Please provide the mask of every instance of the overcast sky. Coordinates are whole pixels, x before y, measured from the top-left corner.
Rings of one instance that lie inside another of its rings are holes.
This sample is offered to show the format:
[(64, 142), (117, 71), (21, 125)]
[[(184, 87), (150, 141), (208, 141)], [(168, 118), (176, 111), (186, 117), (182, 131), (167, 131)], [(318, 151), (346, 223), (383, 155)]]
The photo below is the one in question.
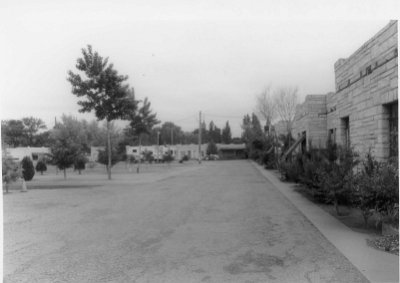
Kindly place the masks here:
[(49, 128), (53, 127), (55, 117), (60, 117), (64, 113), (91, 120), (95, 118), (93, 114), (78, 114), (77, 98), (71, 94), (71, 86), (66, 80), (68, 70), (75, 70), (76, 59), (81, 56), (81, 49), (90, 43), (101, 56), (108, 57), (120, 74), (129, 75), (128, 83), (135, 88), (137, 99), (148, 97), (160, 120), (174, 122), (186, 130), (192, 130), (197, 127), (199, 110), (203, 112), (207, 123), (213, 120), (221, 129), (228, 119), (235, 135), (240, 135), (241, 118), (255, 109), (255, 96), (266, 86), (298, 86), (300, 103), (306, 94), (323, 94), (334, 90), (334, 64), (337, 59), (349, 56), (365, 42), (395, 17), (399, 7), (396, 1), (353, 1), (351, 5), (344, 1), (298, 1), (275, 1), (279, 5), (266, 1), (48, 1), (2, 1), (0, 5), (0, 52), (2, 59), (0, 66), (1, 107), (2, 119), (18, 119), (28, 115), (43, 119)]

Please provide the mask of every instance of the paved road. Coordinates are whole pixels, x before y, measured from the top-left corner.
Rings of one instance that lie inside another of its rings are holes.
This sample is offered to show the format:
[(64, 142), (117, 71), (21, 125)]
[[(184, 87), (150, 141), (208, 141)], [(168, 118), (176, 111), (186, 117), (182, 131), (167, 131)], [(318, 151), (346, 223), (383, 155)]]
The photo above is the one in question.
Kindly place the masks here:
[(164, 179), (142, 184), (113, 181), (105, 186), (85, 189), (35, 190), (25, 194), (15, 193), (4, 197), (4, 257), (4, 282), (367, 282), (363, 275), (320, 234), (316, 228), (247, 161), (204, 163)]

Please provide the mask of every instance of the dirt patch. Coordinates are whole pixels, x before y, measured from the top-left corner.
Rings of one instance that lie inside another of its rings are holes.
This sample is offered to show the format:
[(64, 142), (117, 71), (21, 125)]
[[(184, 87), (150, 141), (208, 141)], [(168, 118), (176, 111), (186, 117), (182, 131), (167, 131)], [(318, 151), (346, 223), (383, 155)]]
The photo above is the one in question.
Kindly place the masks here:
[(368, 221), (368, 227), (366, 227), (361, 211), (357, 208), (353, 208), (343, 205), (339, 205), (339, 209), (340, 215), (337, 214), (335, 209), (333, 205), (329, 204), (325, 204), (317, 202), (310, 194), (304, 186), (299, 184), (294, 186), (295, 191), (299, 193), (306, 198), (340, 221), (348, 227), (354, 231), (358, 232), (372, 235), (377, 236), (381, 234), (381, 227), (375, 224), (379, 221), (375, 216), (371, 216)]

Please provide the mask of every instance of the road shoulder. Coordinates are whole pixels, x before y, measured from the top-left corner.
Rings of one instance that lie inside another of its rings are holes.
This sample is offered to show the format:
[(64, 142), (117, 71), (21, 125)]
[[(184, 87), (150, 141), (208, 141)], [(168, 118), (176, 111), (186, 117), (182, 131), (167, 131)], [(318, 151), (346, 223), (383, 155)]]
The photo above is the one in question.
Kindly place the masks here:
[(254, 162), (252, 162), (253, 166), (281, 192), (301, 213), (334, 245), (366, 278), (372, 282), (399, 282), (399, 256), (376, 250), (368, 247), (366, 241), (367, 235), (353, 231), (321, 208), (317, 206), (293, 190), (292, 184), (282, 182), (273, 174)]

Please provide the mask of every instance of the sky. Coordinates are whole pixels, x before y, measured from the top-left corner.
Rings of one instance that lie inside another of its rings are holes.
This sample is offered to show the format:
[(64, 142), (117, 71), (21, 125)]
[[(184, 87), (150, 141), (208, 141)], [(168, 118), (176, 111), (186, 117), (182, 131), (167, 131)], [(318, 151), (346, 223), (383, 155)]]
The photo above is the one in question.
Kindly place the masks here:
[(49, 129), (53, 127), (55, 118), (65, 114), (89, 120), (95, 119), (94, 113), (80, 114), (77, 99), (71, 92), (71, 86), (66, 80), (68, 70), (76, 71), (75, 67), (76, 59), (81, 56), (81, 49), (90, 44), (102, 57), (108, 57), (120, 74), (129, 76), (128, 82), (135, 90), (136, 99), (148, 98), (152, 104), (152, 108), (162, 122), (172, 121), (187, 131), (193, 131), (198, 125), (200, 110), (207, 124), (212, 120), (222, 129), (228, 119), (235, 137), (241, 135), (240, 125), (244, 115), (255, 111), (255, 98), (267, 85), (276, 88), (290, 86), (299, 88), (299, 103), (308, 94), (324, 94), (334, 90), (334, 63), (340, 58), (348, 57), (392, 19), (397, 18), (395, 11), (400, 11), (398, 1), (387, 0), (377, 1), (287, 1), (180, 1), (176, 0), (166, 1), (104, 1), (60, 1), (50, 0), (26, 1), (0, 1), (0, 52), (2, 59), (0, 66), (1, 119), (19, 119), (28, 115), (43, 119)]

